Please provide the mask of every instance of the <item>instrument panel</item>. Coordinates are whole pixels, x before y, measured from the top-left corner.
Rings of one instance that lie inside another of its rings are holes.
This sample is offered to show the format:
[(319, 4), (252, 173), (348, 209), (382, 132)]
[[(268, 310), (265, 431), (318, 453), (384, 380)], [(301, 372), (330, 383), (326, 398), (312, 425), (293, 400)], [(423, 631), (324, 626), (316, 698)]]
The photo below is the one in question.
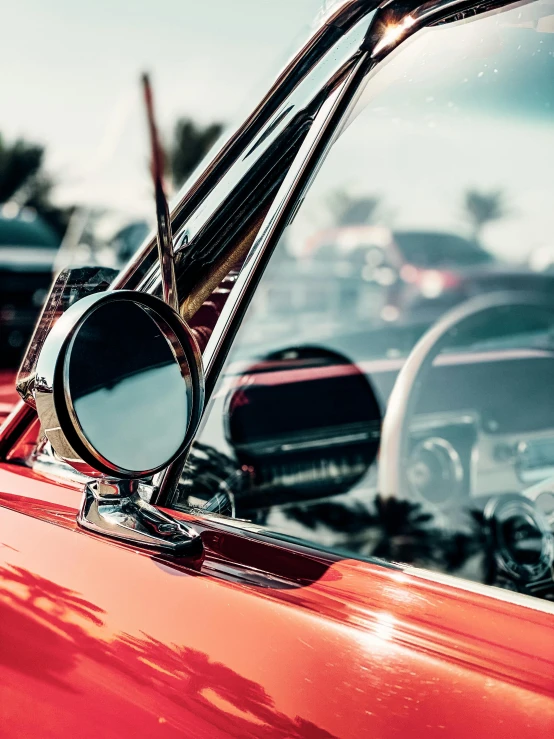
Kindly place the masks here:
[[(469, 497), (518, 492), (554, 476), (554, 429), (518, 434), (491, 433), (483, 428), (482, 421), (478, 413), (473, 411), (417, 416), (412, 425), (408, 477), (416, 493), (439, 505), (448, 497)], [(450, 485), (450, 494), (439, 492)], [(436, 492), (431, 492), (433, 480), (437, 487)], [(426, 485), (430, 492), (424, 493)]]

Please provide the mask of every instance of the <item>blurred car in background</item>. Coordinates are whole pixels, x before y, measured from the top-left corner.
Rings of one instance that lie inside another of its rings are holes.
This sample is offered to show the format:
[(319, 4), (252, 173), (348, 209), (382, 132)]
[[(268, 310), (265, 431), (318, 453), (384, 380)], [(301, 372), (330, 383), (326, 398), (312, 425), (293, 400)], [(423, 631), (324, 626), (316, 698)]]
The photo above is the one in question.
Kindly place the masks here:
[[(359, 353), (365, 346), (364, 355), (373, 356), (383, 352), (403, 354), (445, 311), (475, 296), (492, 292), (518, 291), (551, 294), (554, 290), (554, 273), (546, 271), (540, 273), (524, 265), (514, 265), (501, 260), (478, 243), (455, 233), (436, 230), (393, 230), (383, 226), (351, 225), (317, 231), (296, 257), (292, 253), (269, 266), (266, 278), (256, 297), (256, 309), (248, 325), (249, 336), (267, 351), (271, 351), (292, 331), (328, 342), (331, 336), (333, 351)], [(513, 322), (505, 327), (506, 335), (545, 329), (537, 325), (515, 326)], [(482, 340), (489, 338), (484, 327)]]
[(381, 305), (379, 316), (384, 322), (417, 323), (431, 324), (447, 309), (470, 297), (495, 290), (551, 290), (554, 286), (551, 277), (538, 275), (526, 267), (504, 263), (477, 242), (457, 234), (444, 231), (394, 230), (378, 226), (348, 226), (320, 232), (307, 245), (304, 257), (319, 263), (323, 269), (344, 278), (354, 277), (358, 285), (358, 302), (360, 318), (369, 293), (373, 295), (371, 302), (372, 314), (378, 300)]
[(53, 267), (60, 244), (60, 240), (56, 233), (37, 215), (32, 211), (24, 209), (12, 217), (0, 214), (0, 367), (16, 367), (31, 335), (39, 312), (52, 283)]
[(82, 210), (75, 210), (63, 239), (32, 209), (3, 207), (0, 217), (0, 368), (15, 369), (32, 334), (37, 318), (54, 278), (62, 269), (86, 265), (119, 268), (130, 258), (149, 232), (148, 222), (118, 212)]
[(88, 265), (119, 268), (128, 261), (149, 233), (151, 226), (146, 220), (121, 211), (105, 208), (77, 207), (73, 213), (56, 259), (55, 271), (68, 267)]

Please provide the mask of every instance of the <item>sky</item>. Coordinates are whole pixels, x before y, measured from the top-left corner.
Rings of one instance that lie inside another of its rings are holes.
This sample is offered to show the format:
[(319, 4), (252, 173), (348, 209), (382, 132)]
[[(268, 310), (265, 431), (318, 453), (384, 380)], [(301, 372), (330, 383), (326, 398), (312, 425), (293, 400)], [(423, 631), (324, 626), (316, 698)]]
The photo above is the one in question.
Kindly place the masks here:
[[(146, 69), (152, 74), (157, 115), (162, 133), (168, 137), (178, 116), (190, 116), (200, 123), (219, 121), (234, 127), (252, 110), (298, 43), (321, 6), (321, 0), (97, 0), (87, 3), (70, 0), (19, 0), (3, 8), (0, 35), (0, 134), (10, 139), (20, 136), (46, 145), (46, 166), (58, 184), (55, 194), (58, 201), (92, 203), (142, 215), (152, 215), (151, 185), (148, 173), (148, 142), (139, 85), (139, 74)], [(504, 190), (510, 215), (485, 230), (488, 248), (517, 261), (538, 247), (554, 247), (553, 183), (554, 159), (554, 22), (545, 33), (534, 33), (518, 9), (488, 19), (425, 31), (408, 44), (369, 83), (365, 111), (345, 133), (325, 163), (295, 223), (295, 247), (300, 250), (310, 231), (329, 225), (329, 194), (338, 189), (380, 196), (396, 227), (463, 229), (462, 199), (465, 189)]]
[(472, 189), (485, 193), (502, 192), (506, 216), (488, 225), (481, 234), (484, 245), (506, 261), (522, 262), (539, 249), (549, 249), (554, 256), (554, 82), (554, 22), (545, 33), (528, 28), (528, 19), (519, 8), (486, 18), (424, 30), (404, 44), (367, 84), (361, 112), (331, 150), (291, 228), (293, 248), (301, 249), (316, 229), (331, 225), (334, 192), (375, 196), (381, 200), (381, 219), (385, 225), (400, 229), (443, 230), (469, 236), (470, 226), (463, 207), (465, 193)]
[(290, 53), (295, 38), (312, 20), (322, 0), (111, 0), (77, 1), (71, 0), (21, 0), (4, 4), (0, 32), (0, 134), (9, 139), (21, 137), (46, 145), (46, 166), (59, 185), (56, 194), (59, 201), (81, 199), (141, 210), (150, 194), (147, 170), (148, 146), (139, 89), (139, 74), (146, 69), (152, 74), (157, 115), (162, 131), (169, 135), (178, 116), (190, 116), (203, 124), (217, 120), (231, 125), (250, 111)]

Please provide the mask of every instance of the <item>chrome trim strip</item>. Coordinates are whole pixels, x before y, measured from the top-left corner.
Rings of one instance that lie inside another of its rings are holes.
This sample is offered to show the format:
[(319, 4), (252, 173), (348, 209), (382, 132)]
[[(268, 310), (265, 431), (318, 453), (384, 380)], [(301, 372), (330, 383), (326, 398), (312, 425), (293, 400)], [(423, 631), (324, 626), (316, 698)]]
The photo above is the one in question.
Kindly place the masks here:
[(402, 574), (419, 578), (436, 584), (455, 588), (478, 595), (484, 596), (514, 605), (520, 606), (554, 616), (554, 603), (541, 599), (498, 587), (484, 584), (433, 571), (410, 566), (402, 566)]
[[(238, 155), (234, 164), (205, 196), (199, 207), (195, 209), (180, 230), (176, 229), (175, 249), (181, 273), (186, 272), (189, 285), (195, 273), (201, 273), (205, 265), (216, 260), (220, 253), (214, 254), (216, 247), (208, 241), (208, 250), (204, 242), (207, 234), (215, 229), (220, 243), (228, 237), (229, 226), (236, 218), (236, 212), (248, 207), (248, 195), (256, 191), (274, 202), (278, 188), (282, 183), (279, 160), (298, 144), (311, 125), (322, 103), (334, 90), (339, 80), (345, 76), (353, 63), (366, 33), (366, 28), (364, 24), (336, 37), (322, 56), (317, 69), (309, 68), (292, 89), (264, 126)], [(150, 292), (160, 291), (160, 276), (158, 266), (154, 263), (138, 285), (138, 289)], [(257, 171), (267, 167), (270, 160), (269, 172), (267, 176)], [(185, 298), (189, 298), (186, 287), (180, 291)], [(218, 230), (218, 221), (225, 223)], [(314, 81), (310, 75), (319, 77)]]
[[(215, 155), (211, 155), (199, 176), (195, 173), (183, 186), (171, 211), (171, 219), (174, 233), (178, 232), (216, 186), (226, 175), (272, 120), (285, 100), (310, 73), (338, 40), (349, 32), (357, 23), (378, 6), (378, 0), (345, 0), (335, 8), (330, 7), (322, 23), (317, 24), (312, 35), (287, 64), (263, 99), (241, 127), (225, 141)], [(151, 267), (156, 243), (153, 233), (123, 269), (112, 285), (114, 289), (125, 287), (136, 288), (144, 279), (144, 263), (149, 261), (147, 270)]]

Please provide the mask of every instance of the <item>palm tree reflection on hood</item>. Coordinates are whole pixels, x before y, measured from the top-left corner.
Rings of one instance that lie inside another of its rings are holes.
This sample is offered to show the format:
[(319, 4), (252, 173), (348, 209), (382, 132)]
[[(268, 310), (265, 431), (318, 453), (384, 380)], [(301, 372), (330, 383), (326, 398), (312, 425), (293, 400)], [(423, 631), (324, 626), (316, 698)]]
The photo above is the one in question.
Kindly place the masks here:
[[(229, 736), (280, 739), (301, 739), (306, 736), (315, 739), (335, 739), (333, 734), (298, 716), (292, 718), (276, 709), (274, 701), (261, 684), (240, 675), (225, 664), (211, 660), (207, 654), (189, 647), (166, 643), (145, 635), (139, 638), (124, 635), (115, 642), (111, 656), (122, 670), (143, 681), (163, 681), (163, 694), (179, 706), (194, 711), (195, 715)], [(144, 665), (153, 667), (150, 671), (144, 669)]]
[[(211, 736), (216, 729), (218, 736), (282, 739), (334, 739), (333, 735), (300, 716), (289, 716), (278, 709), (274, 701), (261, 684), (240, 674), (208, 653), (183, 645), (173, 644), (143, 633), (136, 635), (120, 633), (108, 639), (109, 628), (103, 628), (110, 615), (74, 591), (21, 567), (3, 566), (0, 570), (0, 622), (2, 626), (0, 645), (0, 667), (26, 675), (69, 693), (86, 693), (95, 709), (95, 720), (102, 736), (102, 720), (112, 727), (114, 707), (107, 706), (103, 715), (103, 701), (137, 693), (148, 703), (158, 706), (174, 705), (177, 711), (169, 711), (168, 723), (181, 735), (190, 736), (191, 725), (204, 727), (204, 736)], [(113, 695), (98, 680), (98, 675), (104, 675), (110, 684), (114, 679), (118, 686)], [(22, 684), (27, 690), (29, 682), (11, 684)], [(144, 719), (151, 718), (146, 709)], [(163, 632), (163, 618), (159, 628)]]

